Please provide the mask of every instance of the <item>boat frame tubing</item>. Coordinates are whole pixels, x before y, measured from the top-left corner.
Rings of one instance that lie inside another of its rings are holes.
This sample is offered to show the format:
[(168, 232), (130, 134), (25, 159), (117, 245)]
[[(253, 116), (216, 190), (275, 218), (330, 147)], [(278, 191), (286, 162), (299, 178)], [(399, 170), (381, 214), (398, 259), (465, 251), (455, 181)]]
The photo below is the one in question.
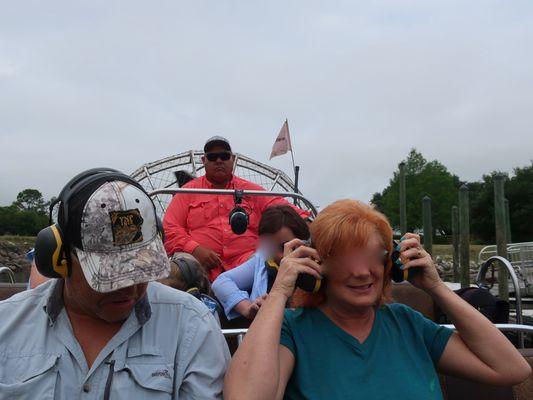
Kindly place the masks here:
[[(229, 195), (234, 196), (238, 190), (226, 189), (208, 189), (186, 188), (174, 188), (172, 189), (168, 188), (166, 189), (157, 189), (148, 193), (152, 197), (161, 194), (169, 194), (173, 195), (178, 193), (185, 194), (206, 194)], [(302, 194), (291, 192), (276, 192), (256, 190), (239, 190), (239, 192), (246, 196), (255, 196), (278, 197), (291, 197), (302, 201), (307, 206), (308, 206), (314, 216), (318, 214), (316, 207), (307, 199)]]

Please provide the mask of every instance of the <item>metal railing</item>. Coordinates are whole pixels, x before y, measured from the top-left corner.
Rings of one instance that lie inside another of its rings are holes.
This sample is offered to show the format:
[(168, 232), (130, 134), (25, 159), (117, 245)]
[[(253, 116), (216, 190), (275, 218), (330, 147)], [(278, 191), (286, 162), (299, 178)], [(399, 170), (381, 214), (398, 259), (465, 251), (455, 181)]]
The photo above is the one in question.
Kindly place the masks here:
[[(520, 324), (495, 324), (494, 326), (498, 329), (503, 332), (517, 332), (521, 337), (523, 333), (528, 333), (533, 334), (533, 326)], [(226, 338), (233, 337), (237, 337), (238, 346), (242, 343), (244, 337), (248, 330), (249, 329), (222, 329), (222, 333)], [(441, 326), (451, 329), (456, 330), (455, 325), (451, 324), (441, 324)], [(524, 346), (522, 337), (522, 342), (520, 347), (523, 348)]]
[(172, 195), (180, 193), (206, 194), (227, 195), (235, 196), (237, 194), (241, 194), (244, 196), (254, 196), (277, 197), (290, 197), (302, 201), (310, 210), (314, 217), (318, 213), (316, 208), (309, 200), (299, 193), (289, 192), (275, 192), (255, 190), (242, 190), (220, 189), (206, 189), (184, 188), (167, 188), (165, 189), (157, 189), (148, 193), (152, 197), (161, 194), (168, 194)]
[[(500, 263), (507, 269), (513, 286), (515, 291), (515, 301), (516, 319), (518, 324), (523, 325), (522, 303), (520, 290), (518, 278), (513, 267), (509, 261), (505, 258), (500, 256), (494, 256), (490, 258), (480, 267), (477, 278), (477, 282), (478, 286), (486, 286), (486, 274), (490, 266), (495, 263)], [(520, 347), (523, 348), (524, 344), (523, 336), (521, 332), (518, 332), (518, 338)]]
[[(521, 243), (512, 243), (507, 245), (507, 258), (514, 269), (517, 275), (520, 284), (526, 294), (533, 291), (533, 242), (525, 242)], [(490, 258), (497, 255), (497, 245), (490, 245), (482, 248), (478, 255), (478, 266), (486, 262)]]
[(9, 277), (12, 285), (13, 284), (15, 283), (15, 277), (14, 273), (11, 268), (3, 266), (1, 267), (0, 268), (0, 275), (3, 274), (7, 274)]

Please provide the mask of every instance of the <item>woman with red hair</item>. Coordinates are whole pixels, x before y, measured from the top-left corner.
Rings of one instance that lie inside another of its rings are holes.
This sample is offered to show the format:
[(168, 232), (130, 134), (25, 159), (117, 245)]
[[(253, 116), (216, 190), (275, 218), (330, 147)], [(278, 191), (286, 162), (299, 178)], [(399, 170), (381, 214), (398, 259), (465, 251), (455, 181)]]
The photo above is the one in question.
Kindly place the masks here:
[[(310, 227), (314, 248), (307, 247), (297, 238), (287, 243), (276, 281), (233, 359), (225, 379), (224, 398), (229, 399), (393, 399), (443, 399), (436, 371), (498, 385), (512, 385), (527, 379), (531, 371), (529, 365), (506, 338), (481, 314), (449, 289), (440, 279), (430, 255), (422, 249), (418, 235), (406, 233), (397, 249), (404, 269), (411, 270), (409, 279), (412, 284), (428, 293), (453, 321), (457, 329), (456, 333), (434, 323), (405, 305), (386, 303), (389, 298), (392, 244), (392, 231), (386, 218), (370, 206), (351, 200), (340, 200), (324, 209)], [(321, 290), (314, 295), (294, 290), (296, 279), (302, 272), (322, 280)], [(284, 310), (289, 298), (295, 308)]]

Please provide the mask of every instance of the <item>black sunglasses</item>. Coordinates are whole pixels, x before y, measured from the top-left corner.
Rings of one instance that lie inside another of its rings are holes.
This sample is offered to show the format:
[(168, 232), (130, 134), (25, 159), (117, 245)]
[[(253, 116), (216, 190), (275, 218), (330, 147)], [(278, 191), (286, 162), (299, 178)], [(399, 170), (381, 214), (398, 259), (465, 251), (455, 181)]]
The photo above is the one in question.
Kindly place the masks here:
[(217, 161), (219, 159), (223, 161), (228, 161), (231, 157), (231, 153), (229, 152), (214, 152), (212, 153), (206, 153), (205, 155), (208, 160), (208, 161), (213, 162)]

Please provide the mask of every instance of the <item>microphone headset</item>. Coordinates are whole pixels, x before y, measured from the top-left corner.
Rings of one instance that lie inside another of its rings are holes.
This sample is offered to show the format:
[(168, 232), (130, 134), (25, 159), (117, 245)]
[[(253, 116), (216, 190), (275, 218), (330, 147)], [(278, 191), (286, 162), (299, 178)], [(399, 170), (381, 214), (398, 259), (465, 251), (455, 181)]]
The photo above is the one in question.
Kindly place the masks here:
[[(122, 181), (137, 187), (148, 196), (148, 194), (141, 184), (129, 176), (115, 169), (107, 168), (93, 168), (80, 173), (73, 178), (64, 186), (56, 200), (51, 203), (49, 209), (49, 226), (43, 229), (38, 233), (35, 244), (35, 262), (39, 273), (49, 278), (65, 278), (71, 275), (71, 249), (72, 245), (67, 235), (74, 228), (69, 226), (69, 217), (70, 201), (91, 185), (101, 184), (111, 181)], [(157, 232), (164, 241), (164, 235), (162, 223), (156, 213)], [(54, 207), (59, 203), (58, 222), (54, 224), (52, 216)]]
[[(326, 282), (326, 278), (318, 279), (311, 275), (310, 274), (300, 273), (297, 278), (295, 286), (307, 292), (315, 293), (319, 291), (320, 289)], [(393, 241), (393, 248), (391, 256), (392, 266), (391, 277), (394, 282), (399, 283), (408, 279), (409, 271), (400, 269), (401, 263), (400, 258), (400, 252), (396, 250), (397, 242)], [(270, 259), (265, 262), (265, 269), (266, 267), (268, 281), (267, 286), (267, 292), (269, 292), (276, 278), (279, 266), (274, 260)], [(310, 241), (306, 241), (306, 246), (313, 247)], [(384, 265), (386, 268), (387, 263), (386, 259)]]

